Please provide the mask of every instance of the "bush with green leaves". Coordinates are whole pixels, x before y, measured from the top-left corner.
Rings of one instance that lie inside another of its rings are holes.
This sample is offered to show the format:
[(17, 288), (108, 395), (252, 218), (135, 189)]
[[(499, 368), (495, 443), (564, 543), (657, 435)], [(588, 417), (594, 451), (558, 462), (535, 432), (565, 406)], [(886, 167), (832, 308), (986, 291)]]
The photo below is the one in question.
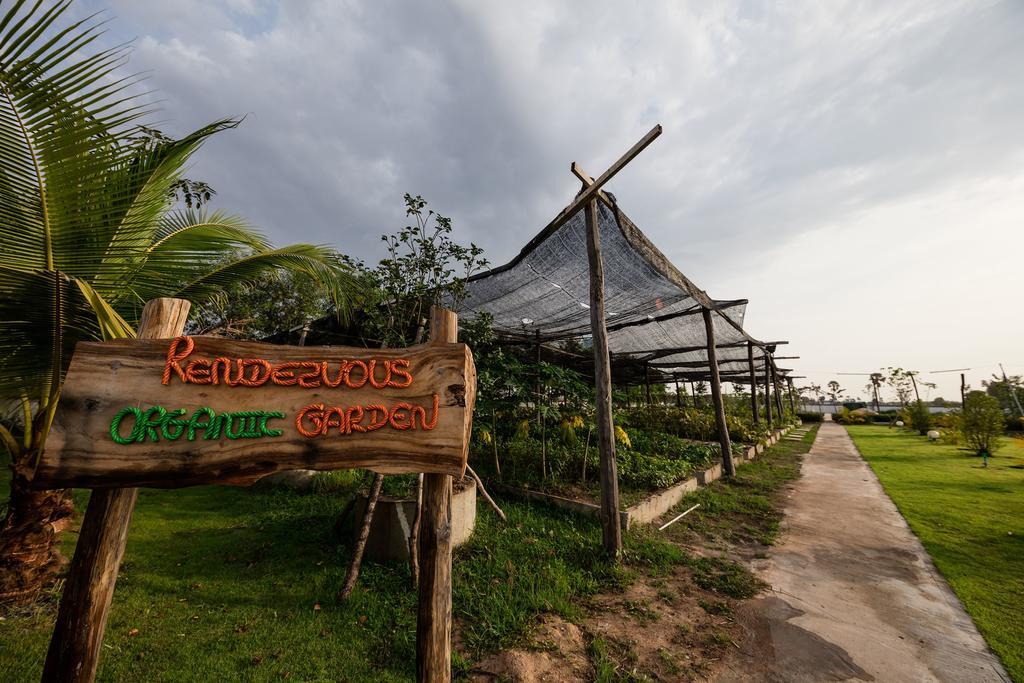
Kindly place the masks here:
[(911, 404), (908, 410), (910, 421), (908, 424), (918, 431), (921, 436), (926, 436), (932, 425), (932, 417), (928, 407), (923, 401), (918, 400)]
[(972, 391), (967, 394), (963, 411), (961, 431), (965, 442), (976, 454), (980, 455), (984, 453), (992, 454), (1001, 446), (1000, 439), (1005, 427), (1005, 416), (998, 399), (980, 391)]
[(823, 421), (823, 417), (822, 413), (814, 412), (798, 412), (797, 416), (802, 422), (807, 423), (818, 423)]

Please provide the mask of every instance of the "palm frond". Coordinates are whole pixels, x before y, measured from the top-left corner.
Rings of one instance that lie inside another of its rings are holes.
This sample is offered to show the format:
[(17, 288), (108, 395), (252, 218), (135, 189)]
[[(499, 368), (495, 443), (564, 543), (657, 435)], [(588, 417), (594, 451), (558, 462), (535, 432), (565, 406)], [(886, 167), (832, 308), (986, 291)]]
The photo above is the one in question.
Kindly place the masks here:
[(363, 284), (342, 260), (337, 252), (331, 248), (306, 244), (296, 244), (280, 248), (258, 251), (207, 269), (170, 296), (175, 296), (201, 302), (231, 286), (256, 281), (263, 275), (274, 270), (285, 270), (304, 275), (325, 287), (333, 304), (341, 317), (351, 313), (351, 303), (361, 292)]
[(78, 341), (100, 339), (102, 334), (97, 317), (82, 291), (74, 280), (54, 271), (41, 270), (28, 272), (0, 265), (0, 394), (1, 399), (19, 399), (23, 393), (45, 401), (62, 380), (75, 345)]
[(69, 1), (48, 4), (16, 1), (0, 20), (0, 245), (8, 266), (26, 270), (47, 269), (77, 270), (76, 265), (105, 252), (104, 228), (121, 223), (121, 216), (111, 210), (110, 170), (122, 167), (135, 152), (118, 140), (147, 112), (138, 99), (125, 94), (134, 84), (134, 78), (119, 78), (116, 72), (125, 61), (125, 48), (120, 46), (85, 55), (82, 50), (99, 35), (101, 23), (94, 17), (58, 29), (57, 23), (68, 9)]

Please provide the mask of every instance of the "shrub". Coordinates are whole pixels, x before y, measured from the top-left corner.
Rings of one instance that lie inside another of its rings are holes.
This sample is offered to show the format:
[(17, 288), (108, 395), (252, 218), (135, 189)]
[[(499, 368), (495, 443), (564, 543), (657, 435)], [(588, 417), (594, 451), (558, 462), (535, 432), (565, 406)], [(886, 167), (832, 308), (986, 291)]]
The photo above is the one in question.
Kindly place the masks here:
[(1024, 432), (1024, 417), (1011, 417), (1006, 420), (1006, 427), (1007, 431), (1018, 432)]
[(823, 418), (823, 414), (816, 412), (798, 412), (797, 416), (802, 422), (807, 423), (815, 423), (822, 422)]
[(909, 424), (917, 430), (921, 436), (926, 436), (932, 425), (932, 417), (928, 407), (924, 402), (918, 400), (911, 405), (908, 412), (911, 420)]
[(841, 407), (833, 416), (833, 421), (844, 425), (864, 424), (867, 420), (865, 413), (860, 411), (852, 411), (845, 407)]
[(980, 391), (972, 391), (967, 395), (962, 418), (962, 426), (961, 431), (966, 442), (979, 456), (983, 453), (994, 453), (1000, 445), (1000, 440), (1005, 424), (1004, 414), (998, 400)]

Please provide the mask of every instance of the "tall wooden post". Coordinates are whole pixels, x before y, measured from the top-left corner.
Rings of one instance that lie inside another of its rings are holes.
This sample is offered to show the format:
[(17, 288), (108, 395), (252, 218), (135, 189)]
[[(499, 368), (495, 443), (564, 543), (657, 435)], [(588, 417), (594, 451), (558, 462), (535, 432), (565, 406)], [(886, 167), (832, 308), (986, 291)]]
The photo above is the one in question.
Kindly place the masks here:
[(681, 407), (681, 403), (680, 386), (679, 381), (677, 376), (674, 380), (676, 393), (676, 403), (677, 407)]
[[(86, 683), (94, 681), (106, 623), (120, 565), (124, 552), (132, 514), (138, 493), (138, 488), (95, 489), (90, 497), (62, 596), (43, 671), (42, 681)], [(190, 302), (181, 299), (162, 298), (149, 301), (143, 309), (137, 336), (144, 339), (174, 338), (181, 334), (187, 320)]]
[(649, 370), (649, 364), (645, 362), (644, 367), (644, 373), (645, 391), (646, 401), (647, 405), (652, 405), (652, 399)]
[(766, 349), (764, 357), (765, 361), (764, 379), (765, 395), (765, 410), (766, 420), (769, 428), (774, 427), (775, 422), (773, 418), (773, 414), (770, 387), (770, 357)]
[(735, 476), (735, 467), (731, 455), (731, 446), (721, 389), (714, 330), (711, 310), (703, 307), (702, 312), (706, 331), (708, 364), (710, 369), (710, 382), (716, 422), (722, 454), (723, 470), (727, 476)]
[[(417, 680), (421, 683), (443, 683), (451, 680), (452, 568), (452, 479), (450, 475), (426, 473), (423, 479), (421, 525), (419, 541), (420, 571), (418, 590), (416, 656)], [(458, 330), (457, 315), (452, 311), (434, 306), (431, 311), (430, 343), (456, 343)]]
[(965, 374), (961, 372), (960, 376), (961, 382), (960, 388), (961, 398), (961, 413), (965, 407), (966, 399), (966, 391)]
[(751, 390), (751, 408), (753, 421), (756, 426), (760, 423), (760, 419), (757, 400), (757, 381), (754, 363), (753, 348), (752, 342), (747, 342), (749, 375)]
[(622, 543), (619, 513), (619, 496), (611, 396), (611, 372), (605, 315), (604, 292), (604, 279), (597, 200), (587, 203), (585, 210), (590, 283), (590, 311), (595, 365), (594, 369), (598, 439), (600, 458), (601, 514), (603, 536), (603, 545), (606, 552), (617, 559), (622, 549)]
[(695, 384), (691, 379), (690, 383), (689, 381), (691, 393), (692, 403), (694, 408), (699, 408), (697, 397), (697, 393), (695, 389)]
[(772, 384), (774, 391), (775, 406), (777, 410), (777, 416), (781, 422), (783, 415), (783, 411), (776, 368), (774, 360), (772, 356), (769, 356), (771, 370)]
[(793, 381), (791, 377), (785, 377), (786, 381), (788, 390), (788, 394), (789, 404), (791, 411), (795, 416), (796, 413), (795, 405), (794, 392)]

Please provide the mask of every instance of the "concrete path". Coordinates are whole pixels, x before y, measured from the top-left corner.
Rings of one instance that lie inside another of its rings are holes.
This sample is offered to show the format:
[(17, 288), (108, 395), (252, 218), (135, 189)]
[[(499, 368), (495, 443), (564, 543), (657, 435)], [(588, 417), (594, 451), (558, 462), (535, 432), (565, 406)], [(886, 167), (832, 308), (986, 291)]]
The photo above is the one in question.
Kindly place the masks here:
[(772, 587), (768, 596), (752, 601), (738, 617), (749, 628), (718, 681), (840, 681), (844, 680), (978, 682), (1001, 682), (1010, 680), (995, 656), (989, 650), (971, 620), (842, 428), (828, 421), (822, 425), (788, 505), (781, 545), (754, 569)]

